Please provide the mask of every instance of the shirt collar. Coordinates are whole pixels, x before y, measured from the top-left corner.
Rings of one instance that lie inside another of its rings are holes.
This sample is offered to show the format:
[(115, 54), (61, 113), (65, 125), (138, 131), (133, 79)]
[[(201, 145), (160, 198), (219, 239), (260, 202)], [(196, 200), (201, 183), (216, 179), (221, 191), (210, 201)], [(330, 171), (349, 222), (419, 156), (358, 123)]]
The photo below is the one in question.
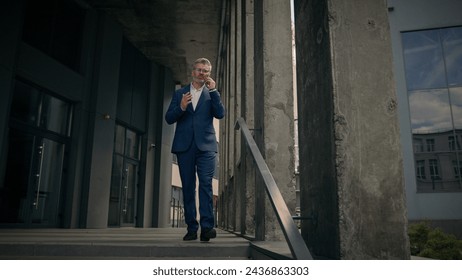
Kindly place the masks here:
[(198, 89), (195, 88), (192, 82), (190, 85), (191, 90), (203, 92), (201, 91), (204, 89), (205, 85), (205, 84), (201, 87)]

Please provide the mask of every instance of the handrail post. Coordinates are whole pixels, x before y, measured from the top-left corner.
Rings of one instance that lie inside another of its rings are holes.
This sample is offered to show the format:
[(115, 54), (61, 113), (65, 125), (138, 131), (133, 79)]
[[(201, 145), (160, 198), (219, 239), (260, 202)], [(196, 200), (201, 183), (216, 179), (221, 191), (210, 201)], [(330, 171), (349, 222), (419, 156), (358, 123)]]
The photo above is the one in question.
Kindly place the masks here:
[(270, 199), (271, 204), (275, 212), (292, 255), (296, 259), (313, 259), (297, 227), (294, 222), (285, 202), (269, 169), (243, 118), (238, 118), (235, 124), (235, 128), (236, 130), (240, 129), (249, 148), (258, 170), (263, 180), (266, 191)]

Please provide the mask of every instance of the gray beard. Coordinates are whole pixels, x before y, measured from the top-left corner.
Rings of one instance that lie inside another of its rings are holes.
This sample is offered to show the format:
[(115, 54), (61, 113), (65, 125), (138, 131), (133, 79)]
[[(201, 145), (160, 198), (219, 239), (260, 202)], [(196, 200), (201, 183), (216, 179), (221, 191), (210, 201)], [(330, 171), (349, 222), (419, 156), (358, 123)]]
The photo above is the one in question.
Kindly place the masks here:
[(194, 78), (194, 81), (202, 85), (206, 84), (205, 83), (205, 80), (204, 79)]

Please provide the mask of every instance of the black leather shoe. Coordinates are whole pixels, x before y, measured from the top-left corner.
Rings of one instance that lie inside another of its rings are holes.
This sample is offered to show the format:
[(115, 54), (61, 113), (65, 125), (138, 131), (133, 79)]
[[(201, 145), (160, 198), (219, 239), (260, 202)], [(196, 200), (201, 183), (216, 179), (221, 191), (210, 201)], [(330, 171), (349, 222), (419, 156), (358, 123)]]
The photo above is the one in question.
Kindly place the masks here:
[(211, 239), (216, 238), (216, 230), (212, 228), (213, 229), (206, 229), (201, 231), (200, 240), (201, 241), (207, 242)]
[(189, 241), (198, 239), (197, 238), (197, 232), (189, 231), (188, 231), (186, 235), (183, 238), (184, 241)]

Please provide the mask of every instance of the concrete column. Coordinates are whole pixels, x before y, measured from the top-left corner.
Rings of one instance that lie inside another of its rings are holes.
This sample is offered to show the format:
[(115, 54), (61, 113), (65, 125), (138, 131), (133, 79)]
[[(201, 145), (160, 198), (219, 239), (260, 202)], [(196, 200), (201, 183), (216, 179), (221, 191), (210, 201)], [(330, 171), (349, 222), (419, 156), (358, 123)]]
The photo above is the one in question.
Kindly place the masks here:
[(229, 64), (230, 58), (230, 43), (229, 45), (231, 35), (229, 18), (230, 16), (231, 3), (228, 1), (224, 1), (222, 5), (226, 5), (224, 13), (224, 25), (222, 31), (223, 40), (220, 52), (220, 64), (217, 75), (223, 75), (216, 78), (219, 81), (218, 88), (221, 92), (221, 99), (226, 109), (227, 107), (225, 118), (220, 121), (220, 143), (219, 147), (220, 157), (220, 170), (221, 170), (219, 183), (220, 201), (219, 210), (221, 213), (219, 220), (220, 226), (229, 229), (231, 224), (230, 217), (231, 199), (232, 197), (228, 195), (230, 184), (229, 166), (233, 164), (229, 159), (231, 155), (229, 148), (230, 146), (230, 141), (228, 138), (230, 117), (229, 119), (230, 105), (230, 97), (232, 94), (230, 83), (230, 68)]
[[(295, 195), (294, 158), (294, 122), (293, 99), (293, 82), (291, 20), (291, 7), (289, 1), (269, 0), (256, 0), (255, 5), (255, 61), (256, 65), (255, 72), (255, 139), (260, 148), (268, 166), (290, 210), (294, 211), (296, 206)], [(272, 208), (269, 204), (266, 208), (265, 223), (267, 239), (279, 239), (283, 238)]]
[[(95, 97), (94, 102), (95, 102), (93, 115), (94, 121), (92, 130), (91, 163), (89, 174), (89, 184), (87, 205), (86, 228), (107, 228), (108, 218), (110, 189), (114, 140), (115, 119), (116, 115), (120, 60), (122, 36), (122, 31), (118, 25), (102, 14), (97, 54), (96, 58), (98, 62), (95, 71), (95, 81), (93, 93)], [(110, 118), (102, 118), (107, 114)]]
[[(231, 73), (235, 73), (234, 80), (234, 86), (233, 95), (235, 96), (234, 115), (233, 121), (230, 122), (231, 127), (229, 128), (234, 130), (235, 120), (242, 115), (243, 104), (242, 103), (242, 81), (244, 80), (242, 76), (243, 58), (242, 54), (243, 52), (242, 47), (243, 35), (241, 31), (243, 30), (242, 25), (243, 10), (242, 5), (242, 1), (236, 1), (234, 11), (235, 11), (234, 22), (232, 23), (235, 27), (235, 35), (233, 48), (234, 58), (234, 69)], [(234, 184), (233, 188), (235, 191), (234, 199), (235, 199), (234, 211), (235, 219), (235, 232), (241, 232), (244, 230), (242, 222), (242, 216), (245, 215), (245, 200), (242, 199), (245, 194), (245, 184), (241, 183), (245, 181), (245, 177), (238, 165), (235, 164), (234, 174), (235, 174)], [(233, 134), (234, 143), (233, 162), (237, 163), (242, 161), (241, 154), (241, 137), (235, 130)]]
[(295, 0), (296, 24), (299, 133), (300, 145), (300, 175), (302, 216), (312, 218), (302, 221), (302, 233), (314, 257), (341, 259), (409, 259), (409, 248), (406, 230), (407, 225), (402, 162), (400, 147), (396, 97), (392, 69), (392, 56), (386, 2), (382, 0), (361, 0), (355, 1), (327, 0), (303, 1)]
[(228, 163), (228, 194), (229, 202), (228, 200), (229, 210), (229, 228), (232, 230), (236, 230), (236, 226), (237, 222), (236, 217), (236, 205), (237, 203), (236, 198), (238, 191), (235, 186), (238, 179), (237, 178), (235, 172), (235, 166), (236, 158), (235, 153), (236, 145), (235, 141), (234, 124), (237, 114), (237, 104), (236, 79), (237, 75), (236, 70), (237, 51), (236, 46), (238, 34), (238, 30), (236, 25), (237, 13), (236, 1), (230, 1), (229, 41), (228, 46), (228, 67), (229, 79), (228, 90), (222, 93), (227, 100), (227, 113), (225, 121), (226, 125), (225, 129), (229, 132), (227, 138), (228, 142), (228, 151), (226, 156)]
[(0, 91), (2, 94), (2, 102), (0, 102), (0, 182), (4, 183), (4, 176), (6, 160), (1, 159), (6, 159), (8, 151), (7, 140), (7, 134), (10, 104), (11, 104), (14, 79), (18, 46), (20, 42), (21, 30), (21, 23), (23, 19), (22, 11), (23, 1), (16, 1), (12, 2), (7, 2), (0, 12), (0, 41), (2, 42), (0, 45)]
[(160, 152), (159, 167), (158, 183), (154, 185), (154, 204), (152, 205), (153, 211), (153, 227), (166, 227), (170, 226), (170, 207), (172, 183), (172, 163), (173, 157), (171, 151), (171, 146), (175, 130), (175, 125), (168, 125), (165, 121), (164, 117), (170, 103), (172, 96), (175, 91), (173, 77), (171, 71), (168, 69), (164, 68), (164, 80), (159, 82), (163, 83), (162, 90), (163, 107), (162, 114), (160, 119), (162, 132), (161, 147), (156, 147), (156, 152)]
[[(253, 54), (254, 50), (254, 11), (253, 0), (243, 0), (244, 4), (242, 8), (242, 48), (243, 52), (242, 71), (242, 95), (241, 99), (242, 105), (241, 115), (245, 120), (250, 130), (254, 128), (254, 58)], [(250, 154), (246, 153), (246, 145), (243, 141), (241, 144), (241, 159), (242, 169), (246, 172), (241, 176), (245, 179), (242, 183), (243, 189), (241, 200), (244, 204), (245, 209), (240, 213), (245, 216), (241, 218), (243, 223), (241, 230), (250, 235), (255, 235), (254, 217), (255, 213), (255, 170), (252, 159)]]
[[(153, 62), (151, 62), (150, 69), (150, 86), (147, 124), (146, 143), (145, 142), (147, 152), (144, 159), (145, 163), (145, 169), (154, 172), (145, 172), (145, 182), (143, 200), (144, 198), (143, 209), (143, 220), (142, 224), (144, 228), (152, 227), (154, 219), (153, 218), (153, 210), (159, 203), (154, 202), (155, 186), (160, 185), (156, 182), (161, 174), (158, 170), (161, 168), (159, 165), (160, 153), (162, 152), (163, 144), (161, 138), (162, 131), (156, 127), (161, 127), (165, 122), (162, 115), (164, 111), (163, 101), (163, 95), (160, 95), (161, 89), (161, 85), (163, 85), (163, 72), (160, 66)], [(169, 148), (167, 145), (166, 149), (169, 153)], [(173, 134), (171, 132), (169, 136)]]

